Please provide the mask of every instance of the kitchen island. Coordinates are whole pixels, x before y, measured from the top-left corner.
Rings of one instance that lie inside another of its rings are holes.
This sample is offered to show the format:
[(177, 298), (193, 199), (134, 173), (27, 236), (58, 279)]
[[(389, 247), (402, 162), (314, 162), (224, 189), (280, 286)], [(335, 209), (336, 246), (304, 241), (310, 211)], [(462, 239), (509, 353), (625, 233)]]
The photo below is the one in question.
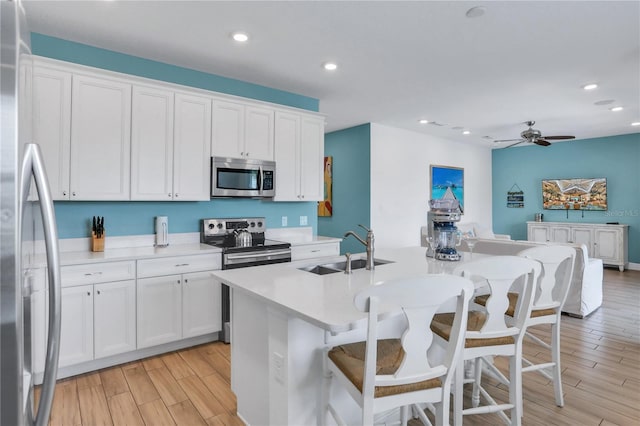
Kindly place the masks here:
[[(299, 269), (314, 264), (309, 260), (297, 262), (214, 272), (215, 277), (231, 287), (231, 387), (237, 398), (238, 416), (250, 425), (317, 425), (322, 377), (323, 348), (357, 338), (364, 340), (365, 314), (356, 310), (352, 303), (354, 295), (362, 289), (383, 281), (433, 273), (449, 272), (461, 263), (436, 261), (425, 256), (425, 247), (411, 247), (400, 249), (378, 250), (375, 258), (391, 262), (376, 266), (374, 271), (355, 269), (352, 274), (336, 273), (319, 275)], [(341, 389), (335, 388), (332, 392), (332, 400), (349, 423), (359, 421), (359, 408), (346, 393), (340, 393)], [(324, 258), (321, 263), (344, 260), (344, 257)], [(366, 256), (362, 254), (351, 257), (358, 260)]]

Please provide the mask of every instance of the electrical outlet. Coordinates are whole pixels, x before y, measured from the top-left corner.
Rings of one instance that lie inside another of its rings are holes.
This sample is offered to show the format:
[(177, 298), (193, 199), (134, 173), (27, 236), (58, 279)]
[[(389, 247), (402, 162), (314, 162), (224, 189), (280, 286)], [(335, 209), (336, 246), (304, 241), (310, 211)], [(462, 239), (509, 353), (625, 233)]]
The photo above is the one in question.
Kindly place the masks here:
[(282, 216), (282, 226), (285, 227), (287, 226), (288, 222), (288, 217), (286, 216)]
[(284, 356), (276, 352), (273, 352), (272, 357), (272, 364), (274, 375), (275, 380), (281, 383), (284, 383)]
[(308, 220), (307, 216), (300, 216), (300, 221), (299, 219), (300, 226), (306, 226), (308, 222)]

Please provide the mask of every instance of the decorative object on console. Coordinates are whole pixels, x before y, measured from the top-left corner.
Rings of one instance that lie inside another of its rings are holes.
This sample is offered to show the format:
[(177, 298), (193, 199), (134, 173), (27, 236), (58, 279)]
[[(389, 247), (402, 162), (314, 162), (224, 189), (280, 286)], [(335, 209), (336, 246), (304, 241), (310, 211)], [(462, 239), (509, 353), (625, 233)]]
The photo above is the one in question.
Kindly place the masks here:
[(328, 217), (332, 216), (332, 174), (333, 156), (324, 156), (324, 199), (318, 202), (318, 216)]
[(431, 186), (430, 199), (432, 200), (444, 198), (448, 191), (452, 193), (459, 203), (460, 213), (464, 213), (464, 169), (462, 168), (435, 165), (431, 165), (430, 168)]
[(543, 208), (550, 210), (586, 210), (607, 211), (607, 191), (606, 178), (593, 178), (591, 179), (579, 178), (577, 179), (548, 179), (542, 180), (542, 188)]

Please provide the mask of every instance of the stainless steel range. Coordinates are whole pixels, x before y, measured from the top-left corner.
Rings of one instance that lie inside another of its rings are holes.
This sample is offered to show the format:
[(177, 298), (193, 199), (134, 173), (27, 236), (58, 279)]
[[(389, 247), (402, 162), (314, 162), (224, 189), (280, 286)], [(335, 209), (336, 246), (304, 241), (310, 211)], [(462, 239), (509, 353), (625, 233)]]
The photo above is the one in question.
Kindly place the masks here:
[[(222, 269), (231, 269), (286, 262), (291, 262), (291, 247), (289, 243), (267, 239), (265, 238), (266, 222), (264, 217), (257, 218), (243, 218), (201, 219), (201, 243), (212, 245), (222, 249)], [(228, 286), (222, 284), (222, 316), (223, 328), (221, 340), (229, 343), (229, 323), (230, 319), (229, 290)]]

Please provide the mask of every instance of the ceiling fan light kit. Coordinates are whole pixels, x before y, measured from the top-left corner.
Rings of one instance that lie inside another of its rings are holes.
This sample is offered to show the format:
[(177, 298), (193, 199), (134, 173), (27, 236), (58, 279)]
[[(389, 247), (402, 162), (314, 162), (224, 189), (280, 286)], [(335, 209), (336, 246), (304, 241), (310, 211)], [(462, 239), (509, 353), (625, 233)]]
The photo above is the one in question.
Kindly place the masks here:
[(543, 136), (540, 131), (532, 127), (535, 123), (535, 121), (526, 121), (525, 123), (529, 128), (520, 133), (520, 139), (497, 140), (493, 141), (496, 143), (507, 142), (516, 142), (502, 148), (507, 148), (515, 146), (525, 142), (543, 146), (548, 146), (552, 144), (548, 140), (562, 140), (575, 139), (575, 136), (563, 135)]

